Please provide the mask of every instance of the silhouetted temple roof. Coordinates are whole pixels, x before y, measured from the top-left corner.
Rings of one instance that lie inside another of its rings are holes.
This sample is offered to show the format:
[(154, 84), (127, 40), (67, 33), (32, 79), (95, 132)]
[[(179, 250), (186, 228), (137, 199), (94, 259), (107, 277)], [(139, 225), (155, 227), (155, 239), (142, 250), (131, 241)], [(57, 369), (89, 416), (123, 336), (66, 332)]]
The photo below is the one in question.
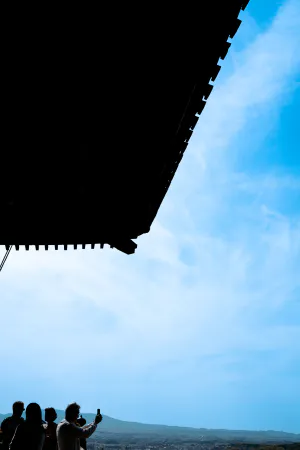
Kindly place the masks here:
[(224, 59), (230, 46), (228, 37), (233, 38), (240, 24), (239, 13), (249, 1), (240, 0), (199, 1), (194, 10), (186, 3), (175, 3), (166, 11), (146, 2), (134, 8), (129, 5), (115, 6), (116, 11), (99, 13), (97, 19), (91, 15), (90, 21), (74, 22), (71, 16), (60, 24), (47, 25), (42, 21), (34, 28), (10, 29), (3, 46), (7, 49), (2, 62), (3, 120), (1, 138), (1, 206), (0, 245), (31, 246), (109, 244), (128, 254), (133, 253), (137, 245), (131, 240), (148, 232), (168, 189), (211, 90), (220, 68), (217, 61)]

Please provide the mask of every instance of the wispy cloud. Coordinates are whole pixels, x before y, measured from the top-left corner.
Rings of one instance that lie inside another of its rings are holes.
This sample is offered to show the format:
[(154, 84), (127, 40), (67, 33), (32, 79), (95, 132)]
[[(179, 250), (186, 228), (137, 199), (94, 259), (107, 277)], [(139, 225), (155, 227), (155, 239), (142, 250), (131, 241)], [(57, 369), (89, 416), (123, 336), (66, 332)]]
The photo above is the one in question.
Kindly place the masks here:
[[(300, 324), (292, 321), (287, 311), (300, 312), (300, 227), (299, 208), (291, 218), (281, 211), (282, 196), (275, 195), (278, 189), (300, 191), (299, 179), (289, 174), (261, 173), (254, 179), (245, 170), (236, 172), (236, 159), (243, 159), (243, 151), (251, 151), (251, 135), (246, 131), (250, 125), (272, 109), (279, 109), (300, 71), (300, 3), (292, 0), (283, 6), (269, 29), (255, 38), (242, 53), (236, 55), (234, 71), (221, 83), (216, 85), (168, 194), (150, 233), (140, 238), (136, 255), (129, 257), (112, 250), (56, 252), (13, 252), (2, 274), (0, 287), (2, 331), (6, 344), (1, 346), (0, 355), (12, 368), (17, 363), (25, 364), (32, 380), (51, 375), (48, 388), (58, 391), (63, 406), (70, 391), (76, 393), (78, 379), (72, 379), (66, 393), (59, 382), (64, 374), (81, 376), (81, 383), (96, 386), (97, 379), (118, 393), (114, 414), (128, 401), (127, 392), (142, 396), (144, 405), (159, 404), (162, 395), (167, 395), (172, 409), (172, 392), (183, 391), (189, 402), (202, 398), (202, 407), (208, 408), (214, 394), (223, 395), (224, 405), (219, 410), (224, 412), (231, 398), (246, 398), (250, 380), (266, 389), (271, 378), (274, 391), (280, 387), (280, 377), (284, 374), (294, 388), (289, 369), (300, 356)], [(247, 426), (246, 421), (233, 416), (232, 422), (212, 419), (204, 424), (208, 426)], [(193, 405), (190, 425), (206, 419)], [(86, 407), (96, 407), (97, 400), (91, 395), (85, 401)], [(141, 405), (127, 413), (136, 419), (143, 409)], [(112, 398), (99, 388), (108, 409)], [(267, 194), (274, 191), (271, 205)], [(9, 375), (8, 367), (2, 378)]]

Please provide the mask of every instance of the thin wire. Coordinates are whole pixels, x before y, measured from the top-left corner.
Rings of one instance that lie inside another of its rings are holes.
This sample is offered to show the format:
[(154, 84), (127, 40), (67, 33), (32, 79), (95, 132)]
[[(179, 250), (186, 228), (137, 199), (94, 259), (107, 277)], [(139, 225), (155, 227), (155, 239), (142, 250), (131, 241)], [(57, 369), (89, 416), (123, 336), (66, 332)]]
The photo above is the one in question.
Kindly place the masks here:
[(12, 248), (12, 245), (8, 247), (10, 248), (7, 250), (5, 255), (1, 263), (0, 268), (0, 272), (1, 272), (7, 259)]

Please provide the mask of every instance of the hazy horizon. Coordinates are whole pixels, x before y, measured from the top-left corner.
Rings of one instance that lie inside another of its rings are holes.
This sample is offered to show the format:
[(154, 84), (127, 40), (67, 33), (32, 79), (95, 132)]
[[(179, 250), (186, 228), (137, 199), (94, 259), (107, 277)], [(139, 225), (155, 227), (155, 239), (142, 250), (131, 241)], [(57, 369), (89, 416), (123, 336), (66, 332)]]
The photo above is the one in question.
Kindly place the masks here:
[[(160, 423), (150, 423), (135, 421), (130, 421), (123, 418), (118, 418), (109, 416), (105, 414), (102, 414), (105, 421), (105, 417), (118, 421), (129, 423), (136, 423), (142, 425), (159, 426), (163, 426), (181, 428), (190, 428), (195, 430), (206, 429), (206, 428), (201, 426), (197, 427), (177, 425), (168, 425)], [(258, 432), (269, 432), (290, 433), (283, 430), (259, 429), (229, 429), (223, 429), (226, 431), (235, 431)], [(85, 419), (89, 414), (89, 416), (95, 414), (96, 416), (96, 413), (88, 411), (81, 411), (80, 413)], [(56, 408), (52, 405), (58, 413), (64, 413), (65, 409)], [(0, 411), (0, 416), (5, 416), (10, 415), (13, 413), (9, 412), (4, 413)], [(209, 430), (218, 430), (215, 428), (207, 428)], [(43, 413), (46, 407), (41, 407)], [(299, 436), (300, 436), (300, 433), (291, 433)], [(25, 411), (22, 415), (25, 419)], [(101, 424), (100, 426), (100, 432), (101, 430)], [(58, 422), (58, 420), (55, 421)], [(1, 427), (1, 422), (0, 425)]]
[[(9, 412), (14, 401), (37, 402), (44, 408), (52, 405), (62, 410), (74, 400), (80, 404), (83, 412), (100, 410), (104, 415), (127, 421), (201, 428), (239, 430), (273, 430), (300, 433), (300, 152), (299, 124), (300, 88), (300, 0), (251, 0), (245, 12), (241, 13), (242, 24), (234, 39), (221, 71), (167, 195), (150, 232), (137, 240), (138, 247), (135, 255), (128, 256), (106, 247), (102, 250), (12, 251), (0, 276), (1, 337), (0, 358), (1, 410)], [(0, 247), (0, 259), (6, 250)]]

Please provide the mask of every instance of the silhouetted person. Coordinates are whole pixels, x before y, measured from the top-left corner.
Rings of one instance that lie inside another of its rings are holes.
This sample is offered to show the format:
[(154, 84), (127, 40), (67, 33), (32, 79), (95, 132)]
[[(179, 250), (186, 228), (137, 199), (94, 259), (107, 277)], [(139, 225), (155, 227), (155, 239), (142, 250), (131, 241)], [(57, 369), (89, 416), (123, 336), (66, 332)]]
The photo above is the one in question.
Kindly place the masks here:
[(80, 439), (85, 438), (85, 439), (91, 436), (97, 428), (97, 424), (101, 422), (102, 418), (101, 414), (96, 416), (94, 422), (84, 427), (80, 427), (76, 425), (80, 411), (80, 407), (77, 403), (73, 403), (68, 405), (65, 412), (65, 419), (58, 424), (57, 428), (58, 450), (80, 450)]
[[(86, 438), (80, 438), (80, 446), (83, 450), (87, 450), (87, 445)], [(86, 421), (81, 415), (79, 419), (77, 421), (77, 425), (84, 428), (85, 424), (86, 426)]]
[(57, 450), (57, 437), (56, 433), (57, 423), (56, 425), (55, 421), (57, 418), (57, 414), (55, 410), (55, 409), (50, 407), (45, 409), (45, 422), (46, 420), (47, 424), (45, 427), (46, 433), (46, 437), (43, 449), (46, 450)]
[(24, 403), (20, 401), (18, 401), (13, 404), (12, 410), (13, 408), (13, 415), (3, 420), (2, 425), (1, 423), (1, 428), (3, 436), (3, 442), (2, 446), (3, 450), (7, 450), (9, 449), (9, 445), (15, 433), (16, 429), (24, 420), (21, 416), (22, 416), (24, 409)]
[(35, 403), (32, 403), (27, 406), (26, 411), (26, 420), (18, 426), (9, 447), (9, 450), (42, 450), (45, 440), (45, 429), (42, 423), (42, 414), (41, 409), (39, 405)]

